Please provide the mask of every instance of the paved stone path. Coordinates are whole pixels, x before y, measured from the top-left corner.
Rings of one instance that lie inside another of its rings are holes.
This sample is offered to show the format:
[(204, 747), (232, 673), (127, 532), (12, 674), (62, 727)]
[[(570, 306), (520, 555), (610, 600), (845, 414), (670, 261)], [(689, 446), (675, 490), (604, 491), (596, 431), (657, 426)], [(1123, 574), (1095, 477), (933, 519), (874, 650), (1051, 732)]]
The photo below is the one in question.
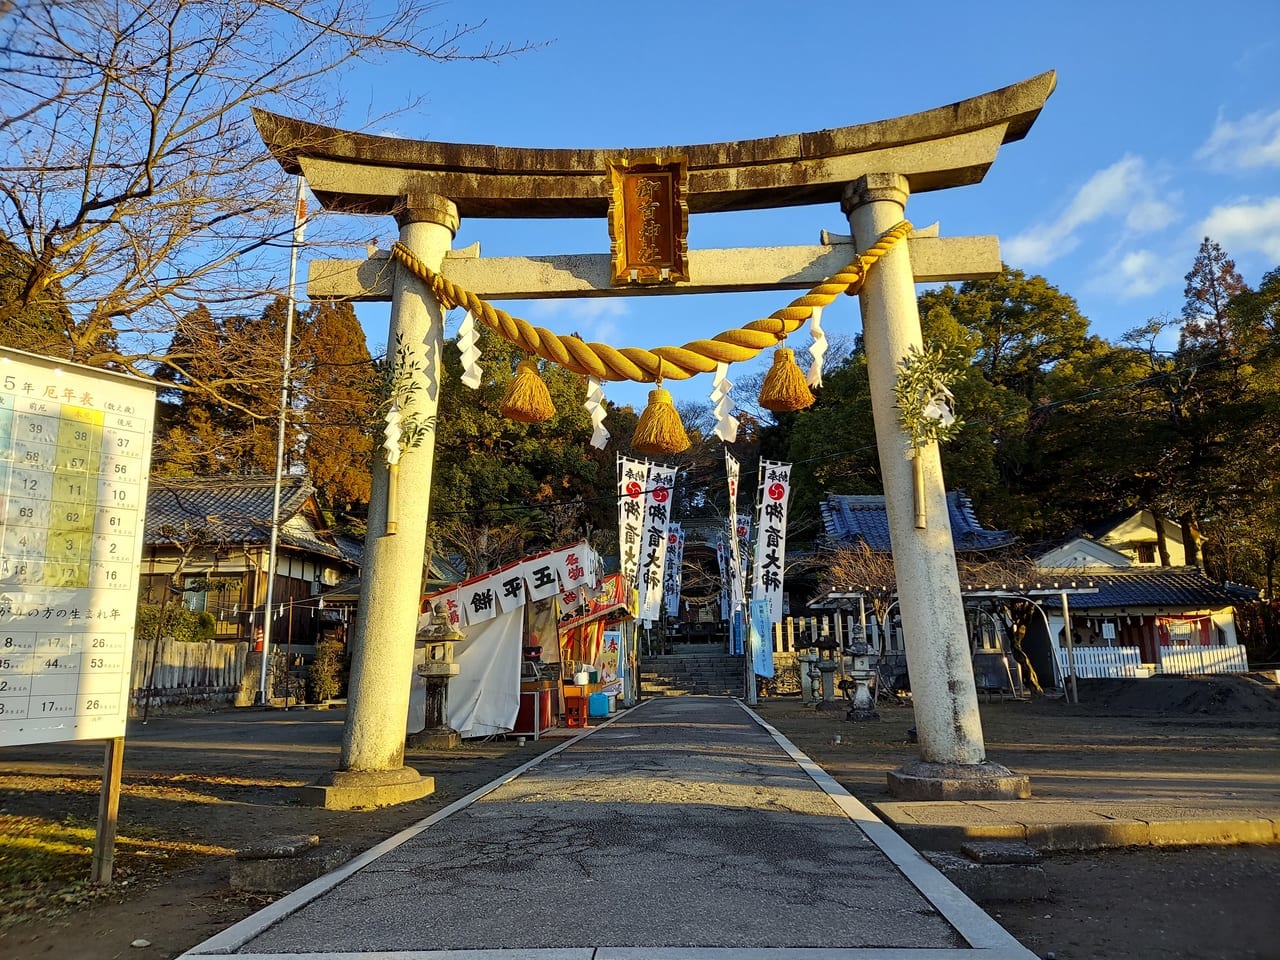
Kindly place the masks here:
[(650, 701), (527, 765), (483, 796), (467, 798), (186, 953), (187, 958), (232, 953), (242, 957), (411, 958), (528, 958), (532, 960), (729, 960), (849, 960), (975, 957), (1026, 960), (1033, 957), (902, 840), (791, 745), (732, 699), (688, 697)]

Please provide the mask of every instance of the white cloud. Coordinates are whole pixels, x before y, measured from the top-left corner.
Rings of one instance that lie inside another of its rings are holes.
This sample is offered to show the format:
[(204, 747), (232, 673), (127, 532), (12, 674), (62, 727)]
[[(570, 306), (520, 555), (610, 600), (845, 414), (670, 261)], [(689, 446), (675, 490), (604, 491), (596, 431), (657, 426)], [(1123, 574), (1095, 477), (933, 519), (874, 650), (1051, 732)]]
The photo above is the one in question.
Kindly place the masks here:
[(1176, 271), (1171, 270), (1168, 260), (1148, 250), (1143, 249), (1130, 252), (1121, 256), (1113, 256), (1108, 261), (1111, 267), (1096, 277), (1093, 287), (1099, 291), (1122, 301), (1151, 295), (1159, 290), (1172, 279), (1176, 279)]
[(1004, 246), (1004, 259), (1017, 267), (1040, 267), (1071, 252), (1080, 244), (1082, 227), (1107, 218), (1120, 218), (1129, 232), (1143, 233), (1164, 229), (1178, 217), (1174, 204), (1180, 199), (1176, 194), (1163, 197), (1159, 194), (1157, 180), (1148, 171), (1142, 158), (1127, 154), (1120, 160), (1090, 177), (1079, 189), (1056, 220), (1034, 226), (1010, 239)]
[(1231, 204), (1215, 207), (1201, 223), (1198, 235), (1209, 237), (1237, 256), (1247, 252), (1260, 252), (1273, 262), (1280, 262), (1280, 195), (1255, 202), (1244, 200)]
[(1238, 170), (1262, 167), (1280, 166), (1280, 109), (1269, 113), (1259, 111), (1248, 115), (1235, 122), (1220, 117), (1208, 139), (1196, 153), (1196, 158), (1206, 162), (1212, 170)]
[(1168, 226), (1177, 219), (1177, 211), (1168, 203), (1153, 196), (1135, 204), (1125, 218), (1126, 226), (1135, 232), (1145, 233), (1158, 231)]
[(579, 299), (554, 299), (530, 301), (524, 318), (554, 330), (557, 334), (566, 335), (576, 332), (585, 340), (611, 343), (618, 339), (621, 331), (619, 320), (630, 314), (630, 306), (623, 298), (583, 298)]

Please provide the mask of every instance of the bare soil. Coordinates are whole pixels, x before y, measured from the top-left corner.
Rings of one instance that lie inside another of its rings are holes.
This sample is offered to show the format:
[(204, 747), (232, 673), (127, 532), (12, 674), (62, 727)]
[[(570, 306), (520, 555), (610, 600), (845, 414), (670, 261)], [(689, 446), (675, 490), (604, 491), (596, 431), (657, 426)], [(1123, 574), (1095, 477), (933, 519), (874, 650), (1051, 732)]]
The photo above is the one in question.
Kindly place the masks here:
[[(266, 904), (270, 898), (236, 892), (228, 884), (232, 852), (272, 834), (317, 834), (326, 843), (364, 850), (551, 748), (554, 740), (470, 742), (452, 751), (410, 751), (405, 762), (436, 779), (436, 794), (414, 803), (371, 811), (341, 812), (298, 806), (294, 789), (337, 765), (342, 716), (338, 711), (296, 710), (153, 719), (147, 727), (129, 730), (114, 885), (104, 890), (88, 889), (85, 845), (68, 850), (57, 881), (29, 885), (25, 896), (3, 895), (10, 836), (0, 846), (0, 958), (88, 960), (171, 958)], [(1274, 687), (1230, 677), (1228, 683), (1168, 680), (1084, 682), (1079, 705), (1044, 700), (982, 704), (988, 755), (1030, 777), (1038, 796), (1090, 798), (1152, 798), (1245, 810), (1280, 805), (1280, 707)], [(1048, 859), (1052, 900), (992, 905), (989, 911), (1036, 954), (1060, 958), (1276, 958), (1280, 950), (1280, 846), (1118, 850)], [(914, 718), (909, 705), (881, 704), (879, 722), (849, 723), (841, 711), (817, 711), (790, 697), (761, 701), (760, 714), (862, 800), (871, 803), (888, 798), (884, 774), (917, 754), (907, 735)], [(99, 744), (62, 744), (0, 750), (0, 829), (12, 835), (38, 827), (93, 826), (103, 755)]]

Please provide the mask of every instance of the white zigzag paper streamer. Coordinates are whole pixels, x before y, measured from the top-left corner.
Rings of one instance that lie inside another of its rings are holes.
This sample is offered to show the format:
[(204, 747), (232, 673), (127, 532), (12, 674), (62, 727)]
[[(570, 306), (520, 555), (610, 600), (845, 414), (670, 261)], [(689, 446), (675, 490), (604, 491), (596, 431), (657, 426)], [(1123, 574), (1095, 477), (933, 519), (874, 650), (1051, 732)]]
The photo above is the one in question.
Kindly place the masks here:
[(469, 311), (461, 323), (458, 334), (457, 343), (463, 368), (461, 382), (472, 389), (478, 388), (482, 381), (482, 371), (477, 362), (480, 356), (477, 332), (473, 315)]
[(385, 417), (385, 423), (383, 447), (387, 464), (392, 465), (397, 464), (401, 454), (400, 440), (401, 436), (401, 425), (402, 415), (397, 405), (393, 403)]
[(601, 381), (591, 376), (588, 380), (588, 386), (586, 400), (583, 406), (589, 413), (593, 426), (593, 432), (590, 442), (592, 446), (598, 449), (603, 449), (612, 435), (603, 425), (606, 415), (606, 409), (604, 403), (604, 393)]
[(809, 351), (812, 359), (806, 378), (807, 384), (811, 387), (820, 387), (823, 383), (822, 370), (824, 357), (828, 347), (827, 338), (821, 326), (822, 307), (814, 307), (810, 323), (810, 333), (813, 341)]
[(722, 362), (717, 364), (713, 382), (713, 389), (710, 395), (713, 404), (717, 422), (714, 434), (724, 442), (731, 443), (735, 441), (740, 421), (732, 415), (733, 404), (730, 395), (733, 384), (727, 377), (728, 364)]

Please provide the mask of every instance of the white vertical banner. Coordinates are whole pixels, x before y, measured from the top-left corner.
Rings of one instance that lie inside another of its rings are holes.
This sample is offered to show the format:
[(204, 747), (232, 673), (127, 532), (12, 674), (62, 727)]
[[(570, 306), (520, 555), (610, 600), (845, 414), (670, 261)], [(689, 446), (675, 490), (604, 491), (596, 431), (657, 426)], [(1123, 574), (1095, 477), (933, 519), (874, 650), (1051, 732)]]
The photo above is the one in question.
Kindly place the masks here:
[(620, 565), (624, 585), (627, 591), (636, 586), (643, 536), (645, 491), (647, 486), (649, 468), (648, 463), (618, 456), (619, 549)]
[(728, 565), (728, 548), (723, 530), (717, 537), (716, 551), (717, 565), (721, 581), (720, 596), (720, 620), (729, 620), (731, 615), (730, 602), (731, 592)]
[(665, 568), (664, 588), (667, 616), (674, 618), (679, 616), (679, 603), (682, 584), (682, 569), (685, 535), (680, 524), (674, 523), (669, 526), (668, 541), (668, 550)]
[(643, 535), (638, 582), (640, 601), (639, 619), (650, 622), (657, 621), (662, 615), (663, 578), (676, 470), (672, 467), (650, 464), (645, 498)]
[(790, 489), (791, 464), (761, 460), (759, 470), (759, 508), (752, 583), (752, 601), (770, 599), (770, 623), (781, 623), (783, 611), (783, 584), (787, 514)]
[(729, 582), (729, 600), (730, 614), (744, 605), (744, 597), (743, 570), (740, 543), (740, 535), (737, 529), (739, 523), (737, 509), (740, 468), (740, 464), (726, 448), (725, 458), (729, 497), (729, 550), (727, 560)]

